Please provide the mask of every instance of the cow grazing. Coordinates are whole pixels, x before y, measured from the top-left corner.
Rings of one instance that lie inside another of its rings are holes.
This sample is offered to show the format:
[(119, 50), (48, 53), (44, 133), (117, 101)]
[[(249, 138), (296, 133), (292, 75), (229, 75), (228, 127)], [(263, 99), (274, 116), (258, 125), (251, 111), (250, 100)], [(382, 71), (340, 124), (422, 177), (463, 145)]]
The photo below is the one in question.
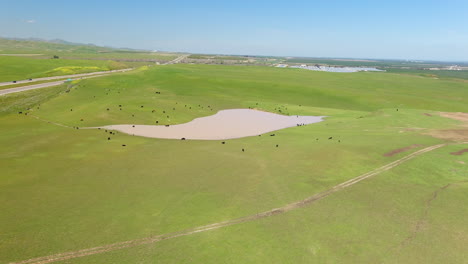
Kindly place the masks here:
[(127, 145), (123, 144), (121, 145), (124, 147)]
[(183, 137), (182, 139), (181, 137), (181, 140), (185, 140), (187, 139)]
[(332, 137), (327, 138), (330, 140), (334, 138)]
[(275, 136), (275, 134), (271, 134), (270, 136)]
[(225, 144), (224, 140), (223, 142), (220, 143)]
[(246, 149), (242, 148), (242, 152), (245, 152), (245, 150)]
[(109, 140), (112, 138), (108, 137), (108, 141)]
[(279, 147), (278, 143), (276, 146), (277, 147)]

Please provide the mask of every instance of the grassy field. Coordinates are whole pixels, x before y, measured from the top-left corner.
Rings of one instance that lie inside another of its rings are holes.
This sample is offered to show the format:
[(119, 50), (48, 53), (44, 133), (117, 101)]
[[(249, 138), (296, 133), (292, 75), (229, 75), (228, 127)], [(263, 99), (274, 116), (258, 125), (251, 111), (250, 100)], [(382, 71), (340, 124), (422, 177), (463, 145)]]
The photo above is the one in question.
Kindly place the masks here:
[(468, 70), (455, 71), (453, 70), (420, 70), (412, 69), (414, 70), (406, 69), (387, 69), (388, 72), (393, 73), (398, 73), (416, 75), (426, 77), (446, 78), (451, 79), (462, 79), (467, 80), (468, 78)]
[(4, 82), (18, 80), (23, 80), (33, 78), (56, 76), (103, 71), (127, 68), (132, 67), (124, 63), (112, 61), (86, 60), (45, 59), (39, 59), (31, 57), (0, 56), (0, 66), (2, 70), (0, 73), (0, 82)]
[[(438, 116), (438, 111), (468, 112), (468, 82), (384, 73), (364, 73), (346, 74), (260, 67), (193, 65), (168, 65), (141, 69), (134, 72), (78, 81), (67, 94), (63, 85), (0, 97), (0, 168), (0, 262), (5, 263), (173, 232), (263, 212), (300, 200), (403, 157), (423, 147), (448, 142), (425, 134), (435, 130), (459, 128), (460, 122)], [(268, 218), (151, 244), (65, 261), (71, 263), (393, 263), (461, 263), (468, 257), (463, 249), (467, 245), (468, 230), (464, 222), (468, 216), (463, 208), (468, 200), (468, 155), (454, 156), (450, 152), (468, 148), (466, 144), (447, 146), (421, 156), (306, 207)], [(266, 136), (229, 140), (223, 145), (218, 141), (186, 141), (151, 139), (82, 128), (110, 124), (177, 124), (224, 109), (248, 107), (294, 115), (327, 115), (326, 122), (278, 131), (275, 137)], [(420, 147), (390, 156), (383, 154), (414, 144)], [(53, 124), (48, 121), (79, 128), (74, 129)]]

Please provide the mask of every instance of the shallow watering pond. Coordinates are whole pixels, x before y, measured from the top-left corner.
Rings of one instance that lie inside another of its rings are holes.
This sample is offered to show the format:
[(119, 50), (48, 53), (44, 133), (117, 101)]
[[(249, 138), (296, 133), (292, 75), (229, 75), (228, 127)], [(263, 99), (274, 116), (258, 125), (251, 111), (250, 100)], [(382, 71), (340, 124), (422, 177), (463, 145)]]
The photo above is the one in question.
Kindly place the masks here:
[(187, 123), (167, 126), (163, 125), (130, 125), (128, 124), (104, 126), (99, 128), (119, 131), (131, 135), (155, 138), (172, 139), (203, 140), (217, 140), (238, 138), (254, 136), (290, 127), (315, 123), (323, 121), (324, 116), (289, 116), (249, 109), (232, 109), (228, 110), (222, 110), (213, 115), (205, 117), (197, 118)]

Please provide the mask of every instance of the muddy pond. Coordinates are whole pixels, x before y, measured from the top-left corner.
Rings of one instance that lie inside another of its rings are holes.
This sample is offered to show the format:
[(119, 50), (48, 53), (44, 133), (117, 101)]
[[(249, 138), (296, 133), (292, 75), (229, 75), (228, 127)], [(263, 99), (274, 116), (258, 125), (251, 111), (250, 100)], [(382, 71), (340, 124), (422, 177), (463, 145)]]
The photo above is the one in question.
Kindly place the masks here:
[(249, 109), (230, 109), (228, 110), (222, 110), (213, 115), (194, 119), (188, 123), (166, 126), (168, 125), (146, 125), (130, 124), (112, 125), (100, 127), (102, 129), (106, 129), (118, 131), (132, 135), (154, 138), (171, 139), (202, 140), (218, 140), (239, 138), (252, 136), (256, 136), (281, 129), (316, 123), (323, 121), (324, 116), (288, 116), (267, 112)]

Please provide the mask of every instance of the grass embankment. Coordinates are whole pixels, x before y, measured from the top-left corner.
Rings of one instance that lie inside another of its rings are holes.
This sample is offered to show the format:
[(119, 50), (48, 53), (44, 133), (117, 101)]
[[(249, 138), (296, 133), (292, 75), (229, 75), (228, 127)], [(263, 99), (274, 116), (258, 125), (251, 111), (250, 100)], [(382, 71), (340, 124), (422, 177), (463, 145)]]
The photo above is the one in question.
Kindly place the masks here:
[[(453, 81), (378, 73), (341, 74), (270, 68), (187, 65), (174, 65), (81, 81), (68, 93), (63, 93), (64, 87), (47, 88), (3, 97), (0, 133), (0, 165), (2, 172), (0, 179), (1, 232), (0, 261), (8, 262), (171, 232), (257, 213), (300, 200), (397, 159), (417, 149), (387, 157), (383, 155), (394, 149), (416, 144), (429, 146), (443, 141), (419, 133), (431, 129), (456, 127), (457, 122), (437, 116), (436, 111), (467, 111), (468, 84)], [(400, 167), (365, 181), (303, 209), (262, 220), (144, 246), (68, 261), (72, 263), (98, 263), (109, 262), (132, 263), (178, 263), (186, 261), (212, 263), (266, 262), (270, 263), (299, 262), (412, 262), (411, 254), (416, 254), (418, 263), (441, 258), (453, 263), (462, 258), (468, 230), (463, 225), (464, 212), (454, 210), (466, 202), (466, 185), (460, 184), (446, 189), (431, 205), (426, 226), (416, 232), (423, 235), (412, 240), (400, 249), (401, 241), (412, 234), (413, 227), (425, 213), (425, 202), (433, 192), (445, 184), (464, 180), (466, 169), (467, 157), (448, 155), (457, 147), (451, 146), (406, 163)], [(267, 135), (226, 141), (224, 145), (217, 141), (187, 141), (150, 139), (120, 134), (112, 135), (101, 130), (70, 129), (49, 124), (34, 117), (78, 127), (124, 123), (153, 124), (157, 121), (169, 124), (180, 123), (224, 109), (250, 107), (269, 111), (305, 115), (329, 115), (326, 122), (278, 131), (273, 138)], [(16, 113), (28, 107), (32, 108), (27, 116)], [(442, 229), (447, 234), (437, 241)]]
[(129, 68), (130, 66), (124, 63), (112, 61), (86, 60), (75, 60), (53, 59), (43, 59), (27, 57), (7, 56), (0, 56), (0, 65), (1, 69), (0, 76), (0, 82), (4, 82), (18, 80), (23, 80), (33, 78), (56, 76), (95, 72)]

